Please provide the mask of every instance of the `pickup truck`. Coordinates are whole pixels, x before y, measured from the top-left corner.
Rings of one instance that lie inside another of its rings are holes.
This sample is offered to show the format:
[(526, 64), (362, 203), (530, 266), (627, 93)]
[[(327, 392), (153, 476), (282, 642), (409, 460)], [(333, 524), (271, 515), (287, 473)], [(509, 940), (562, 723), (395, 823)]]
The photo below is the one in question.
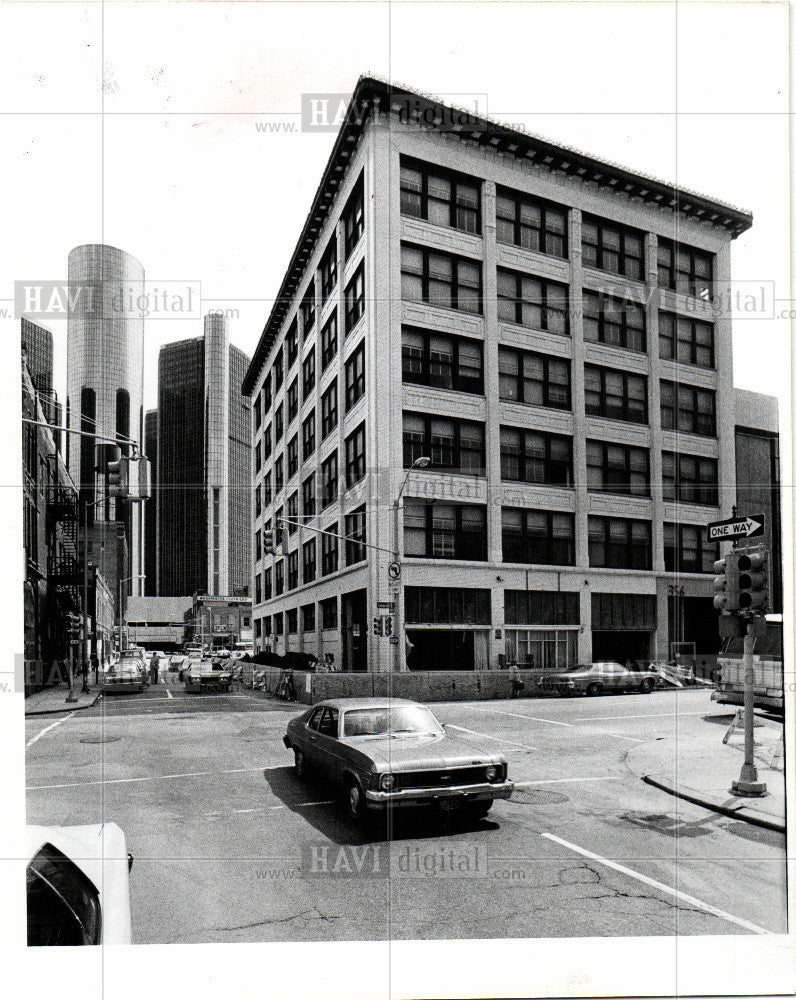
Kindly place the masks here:
[(231, 689), (232, 679), (232, 670), (227, 666), (222, 667), (219, 661), (207, 659), (191, 661), (189, 668), (183, 673), (186, 693), (200, 693), (206, 691), (227, 692)]

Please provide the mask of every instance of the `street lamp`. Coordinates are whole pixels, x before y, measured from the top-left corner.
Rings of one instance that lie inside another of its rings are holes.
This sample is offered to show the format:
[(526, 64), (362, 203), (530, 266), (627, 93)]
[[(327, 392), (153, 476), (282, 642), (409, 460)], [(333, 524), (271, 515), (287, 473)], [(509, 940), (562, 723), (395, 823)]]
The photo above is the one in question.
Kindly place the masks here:
[(402, 669), (402, 656), (401, 647), (403, 636), (403, 624), (402, 620), (403, 608), (403, 581), (400, 572), (402, 549), (400, 542), (400, 519), (403, 507), (403, 495), (410, 475), (413, 470), (427, 468), (431, 463), (431, 458), (426, 456), (419, 456), (412, 463), (405, 475), (396, 498), (393, 504), (393, 518), (394, 536), (393, 540), (394, 562), (399, 566), (399, 575), (396, 581), (395, 610), (394, 614), (395, 624), (394, 635), (396, 640), (395, 645), (395, 667), (396, 673)]

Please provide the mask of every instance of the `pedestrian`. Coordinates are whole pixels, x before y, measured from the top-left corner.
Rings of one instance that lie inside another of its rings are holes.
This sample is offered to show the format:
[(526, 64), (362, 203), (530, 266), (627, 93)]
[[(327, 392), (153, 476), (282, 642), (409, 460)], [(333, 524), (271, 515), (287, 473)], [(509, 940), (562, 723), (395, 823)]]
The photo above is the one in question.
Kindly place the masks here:
[(519, 669), (516, 663), (512, 662), (509, 667), (509, 675), (511, 682), (511, 688), (510, 697), (513, 698), (519, 697), (520, 693), (525, 689), (524, 683), (521, 679)]
[(93, 653), (90, 658), (91, 669), (93, 670), (95, 678), (95, 684), (99, 684), (99, 660), (96, 654), (97, 653)]
[(81, 662), (82, 686), (82, 693), (89, 693), (88, 674), (89, 676), (89, 663), (87, 659), (83, 658)]
[(156, 685), (158, 684), (159, 663), (159, 657), (156, 651), (151, 658), (150, 667), (150, 678), (151, 684)]

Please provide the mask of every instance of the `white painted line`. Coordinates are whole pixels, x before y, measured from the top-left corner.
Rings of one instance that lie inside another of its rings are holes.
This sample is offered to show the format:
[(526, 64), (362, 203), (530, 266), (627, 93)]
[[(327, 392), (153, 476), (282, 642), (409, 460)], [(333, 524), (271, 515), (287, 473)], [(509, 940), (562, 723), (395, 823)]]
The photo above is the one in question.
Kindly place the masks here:
[(759, 926), (711, 905), (631, 869), (602, 857), (587, 850), (564, 840), (550, 833), (543, 832), (541, 836), (583, 856), (639, 881), (682, 902), (760, 935), (772, 933)]
[(32, 746), (48, 732), (69, 719), (77, 713), (73, 711), (64, 717), (59, 719), (47, 726), (35, 736), (26, 743), (26, 749)]
[(471, 730), (460, 726), (454, 725), (449, 723), (446, 728), (454, 729), (480, 738), (487, 739), (525, 750), (538, 751), (538, 748), (526, 745), (517, 741), (505, 739), (488, 734)]
[(643, 739), (598, 729), (586, 729), (584, 731), (594, 735), (603, 735), (632, 742), (648, 742), (650, 738)]
[(203, 776), (218, 775), (262, 771), (267, 765), (262, 765), (255, 767), (241, 768), (213, 771), (192, 772), (117, 779), (102, 779), (79, 782), (32, 786), (26, 786), (28, 791), (74, 787), (82, 787), (92, 785), (105, 785), (125, 783), (131, 783)]
[(292, 808), (300, 808), (323, 805), (329, 804), (333, 804), (338, 800), (320, 800), (322, 801), (309, 802), (293, 804)]
[(536, 721), (560, 726), (570, 728), (574, 728), (573, 724), (554, 720), (528, 716), (524, 714), (517, 713), (492, 709), (486, 709), (473, 706), (467, 706), (472, 710), (484, 713), (501, 715), (524, 719), (530, 721)]
[(612, 781), (623, 780), (618, 776), (598, 776), (594, 777), (581, 777), (550, 779), (544, 779), (533, 781), (522, 781), (514, 782), (515, 788), (520, 787), (533, 787), (537, 785), (557, 783), (589, 782)]
[(169, 700), (173, 700), (175, 698), (174, 697), (169, 688), (166, 688), (167, 699)]
[(579, 721), (605, 721), (650, 718), (656, 718), (680, 716), (701, 716), (705, 714), (705, 711), (697, 712), (677, 712), (659, 713), (600, 717), (581, 717)]

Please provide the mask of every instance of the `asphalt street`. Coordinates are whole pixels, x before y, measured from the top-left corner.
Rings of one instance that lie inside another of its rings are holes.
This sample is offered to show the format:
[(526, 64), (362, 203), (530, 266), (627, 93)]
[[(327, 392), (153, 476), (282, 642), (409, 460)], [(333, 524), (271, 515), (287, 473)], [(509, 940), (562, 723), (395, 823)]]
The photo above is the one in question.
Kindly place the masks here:
[(91, 709), (68, 716), (27, 720), (28, 822), (56, 826), (115, 820), (123, 829), (135, 860), (131, 876), (133, 936), (138, 943), (524, 937), (766, 934), (786, 931), (785, 837), (681, 801), (643, 783), (625, 764), (627, 753), (646, 742), (728, 723), (728, 709), (711, 703), (707, 690), (685, 690), (599, 697), (432, 704), (438, 719), (477, 747), (502, 750), (517, 786), (512, 800), (496, 802), (487, 820), (465, 821), (448, 814), (405, 815), (360, 833), (325, 787), (297, 780), (282, 740), (286, 724), (302, 708), (234, 692), (228, 695), (186, 695), (173, 677), (143, 694), (108, 696)]

